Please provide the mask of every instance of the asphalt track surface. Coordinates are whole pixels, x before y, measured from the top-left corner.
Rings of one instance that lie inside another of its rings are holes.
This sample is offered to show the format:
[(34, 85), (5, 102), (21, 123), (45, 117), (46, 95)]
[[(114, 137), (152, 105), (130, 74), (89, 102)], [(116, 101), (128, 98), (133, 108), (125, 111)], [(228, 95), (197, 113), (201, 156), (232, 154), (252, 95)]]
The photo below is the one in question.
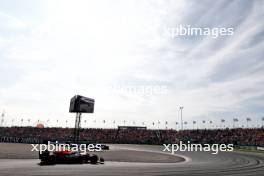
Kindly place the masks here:
[[(184, 156), (185, 160), (186, 161), (174, 163), (150, 163), (128, 162), (117, 162), (109, 161), (102, 165), (91, 165), (87, 164), (77, 165), (65, 165), (43, 166), (38, 165), (39, 160), (35, 159), (0, 159), (0, 175), (10, 175), (14, 176), (19, 175), (33, 175), (37, 176), (48, 175), (61, 176), (59, 175), (68, 176), (84, 175), (99, 176), (134, 176), (149, 175), (162, 176), (160, 175), (173, 176), (177, 175), (184, 176), (198, 175), (203, 176), (212, 175), (216, 176), (221, 175), (228, 176), (226, 175), (253, 176), (260, 176), (264, 175), (264, 154), (237, 152), (222, 152), (216, 155), (206, 152), (179, 152), (178, 155)], [(163, 148), (164, 147), (158, 146), (123, 145), (114, 145), (113, 147), (118, 147), (124, 150), (145, 151), (160, 154)]]

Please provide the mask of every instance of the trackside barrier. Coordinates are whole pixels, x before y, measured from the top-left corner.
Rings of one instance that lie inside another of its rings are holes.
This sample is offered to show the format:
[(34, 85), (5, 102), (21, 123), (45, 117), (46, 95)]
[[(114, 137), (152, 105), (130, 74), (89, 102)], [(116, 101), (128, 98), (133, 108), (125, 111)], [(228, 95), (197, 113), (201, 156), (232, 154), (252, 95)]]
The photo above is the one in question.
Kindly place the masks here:
[(237, 149), (245, 150), (249, 150), (256, 151), (257, 150), (257, 146), (238, 146), (238, 145), (234, 147)]
[(264, 147), (257, 147), (257, 151), (258, 150), (264, 151)]

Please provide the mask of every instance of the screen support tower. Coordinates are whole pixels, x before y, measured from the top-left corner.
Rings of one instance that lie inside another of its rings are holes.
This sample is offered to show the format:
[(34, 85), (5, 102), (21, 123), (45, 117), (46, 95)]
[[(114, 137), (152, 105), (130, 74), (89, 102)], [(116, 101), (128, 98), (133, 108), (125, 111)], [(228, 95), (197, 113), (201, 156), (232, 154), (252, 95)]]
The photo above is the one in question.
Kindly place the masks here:
[(75, 125), (73, 138), (74, 142), (78, 143), (80, 139), (80, 135), (81, 121), (81, 117), (82, 113), (93, 113), (94, 111), (94, 99), (86, 97), (79, 95), (75, 95), (75, 96), (71, 98), (69, 112), (72, 113), (76, 113)]
[(81, 122), (81, 114), (82, 113), (78, 112), (76, 114), (75, 124), (74, 133), (74, 141), (77, 145), (78, 144), (80, 136), (80, 132)]

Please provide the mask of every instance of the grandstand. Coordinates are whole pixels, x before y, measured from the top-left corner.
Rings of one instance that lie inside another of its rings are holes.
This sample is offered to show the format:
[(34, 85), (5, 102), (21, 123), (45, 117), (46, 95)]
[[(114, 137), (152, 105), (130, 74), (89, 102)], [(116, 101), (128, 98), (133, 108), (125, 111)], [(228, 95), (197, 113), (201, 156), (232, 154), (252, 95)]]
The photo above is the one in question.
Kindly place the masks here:
[[(176, 143), (180, 141), (189, 141), (193, 143), (199, 143), (203, 144), (206, 143), (210, 144), (217, 143), (224, 143), (228, 144), (230, 143), (237, 145), (264, 146), (264, 128), (247, 128), (223, 129), (206, 129), (184, 130), (178, 131), (170, 129), (171, 130), (163, 130), (140, 128), (131, 128), (126, 128), (111, 129), (91, 128), (82, 128), (80, 132), (80, 140), (83, 141), (103, 143), (132, 144), (155, 144), (172, 143)], [(0, 142), (32, 143), (36, 143), (41, 142), (45, 140), (56, 141), (68, 141), (72, 140), (74, 128), (47, 128), (25, 127), (0, 127)]]

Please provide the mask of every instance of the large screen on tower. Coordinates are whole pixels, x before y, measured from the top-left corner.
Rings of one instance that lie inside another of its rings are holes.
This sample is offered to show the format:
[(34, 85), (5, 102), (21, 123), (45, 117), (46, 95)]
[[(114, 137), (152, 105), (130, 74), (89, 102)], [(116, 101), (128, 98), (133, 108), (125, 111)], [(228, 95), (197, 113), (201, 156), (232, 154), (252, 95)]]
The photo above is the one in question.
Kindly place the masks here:
[(76, 113), (76, 112), (83, 113), (93, 113), (94, 111), (94, 101), (95, 103), (94, 99), (93, 99), (86, 97), (78, 95), (75, 95), (75, 96), (71, 98), (69, 112)]

